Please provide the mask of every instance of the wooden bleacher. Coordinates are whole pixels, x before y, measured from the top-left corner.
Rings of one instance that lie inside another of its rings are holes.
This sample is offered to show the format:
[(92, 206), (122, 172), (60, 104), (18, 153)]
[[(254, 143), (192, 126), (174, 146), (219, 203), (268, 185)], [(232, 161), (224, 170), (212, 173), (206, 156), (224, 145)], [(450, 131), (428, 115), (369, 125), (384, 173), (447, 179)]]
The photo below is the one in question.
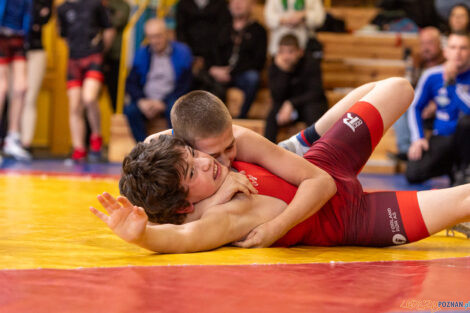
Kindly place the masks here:
[[(418, 42), (416, 36), (409, 36), (384, 33), (365, 33), (355, 32), (364, 26), (377, 14), (378, 10), (372, 7), (334, 7), (326, 10), (333, 15), (344, 20), (348, 31), (357, 33), (318, 33), (317, 37), (324, 47), (324, 59), (322, 63), (323, 81), (326, 95), (330, 106), (338, 102), (350, 88), (356, 87), (368, 82), (395, 76), (404, 76), (404, 70), (403, 53), (406, 46), (413, 50), (417, 48)], [(265, 119), (271, 107), (271, 101), (266, 76), (248, 115), (249, 120), (241, 120), (233, 119), (235, 124), (242, 125), (263, 135)], [(364, 171), (369, 172), (394, 173), (396, 169), (396, 164), (386, 158), (386, 151), (396, 151), (394, 132), (390, 129), (386, 134), (374, 153)], [(243, 100), (243, 95), (240, 90), (230, 88), (227, 97), (227, 104), (232, 115), (236, 118)], [(277, 140), (283, 140), (307, 125), (298, 124), (293, 126), (282, 128)], [(116, 151), (117, 157), (112, 161), (120, 161), (124, 155), (133, 145), (133, 140), (126, 140), (126, 147), (120, 150), (110, 146), (110, 151)], [(253, 15), (261, 24), (265, 25), (263, 4), (255, 4)], [(130, 133), (125, 131), (127, 121), (120, 116), (120, 122), (123, 128), (110, 135), (121, 139), (129, 137)], [(161, 121), (152, 126), (152, 131), (158, 131), (164, 128)], [(338, 91), (338, 87), (343, 89)]]

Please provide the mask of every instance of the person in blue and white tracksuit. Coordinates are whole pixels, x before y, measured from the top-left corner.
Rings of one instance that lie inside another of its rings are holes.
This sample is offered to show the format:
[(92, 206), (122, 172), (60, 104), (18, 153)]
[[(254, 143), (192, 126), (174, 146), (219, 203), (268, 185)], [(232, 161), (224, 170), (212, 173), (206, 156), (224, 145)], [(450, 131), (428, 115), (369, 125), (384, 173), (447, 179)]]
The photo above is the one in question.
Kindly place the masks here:
[[(415, 97), (408, 111), (408, 120), (412, 142), (408, 152), (408, 161), (406, 173), (407, 180), (411, 183), (417, 183), (422, 182), (430, 178), (442, 175), (449, 175), (454, 184), (463, 183), (466, 174), (470, 179), (470, 173), (464, 173), (470, 163), (470, 39), (466, 33), (452, 33), (449, 37), (448, 44), (444, 51), (446, 62), (442, 65), (430, 68), (423, 73), (416, 88)], [(436, 105), (435, 119), (432, 134), (429, 138), (425, 136), (421, 114), (430, 101), (434, 101)]]

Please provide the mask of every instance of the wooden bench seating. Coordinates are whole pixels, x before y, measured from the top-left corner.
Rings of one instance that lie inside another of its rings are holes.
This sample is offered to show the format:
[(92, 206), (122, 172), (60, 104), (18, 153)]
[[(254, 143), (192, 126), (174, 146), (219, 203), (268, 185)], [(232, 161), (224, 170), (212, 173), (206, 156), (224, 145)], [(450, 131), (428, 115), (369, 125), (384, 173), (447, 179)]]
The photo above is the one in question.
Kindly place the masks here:
[(325, 60), (332, 60), (348, 58), (367, 58), (376, 59), (399, 60), (403, 59), (404, 50), (407, 46), (413, 50), (418, 47), (418, 41), (417, 36), (411, 35), (406, 36), (387, 33), (361, 34), (354, 34), (332, 33), (322, 32), (317, 34), (318, 39), (323, 45), (323, 55)]
[(402, 60), (384, 61), (379, 61), (359, 59), (344, 59), (340, 60), (322, 61), (323, 85), (326, 90), (331, 89), (349, 87), (356, 87), (372, 81), (381, 80), (390, 77), (397, 76), (404, 77), (405, 69), (405, 64)]

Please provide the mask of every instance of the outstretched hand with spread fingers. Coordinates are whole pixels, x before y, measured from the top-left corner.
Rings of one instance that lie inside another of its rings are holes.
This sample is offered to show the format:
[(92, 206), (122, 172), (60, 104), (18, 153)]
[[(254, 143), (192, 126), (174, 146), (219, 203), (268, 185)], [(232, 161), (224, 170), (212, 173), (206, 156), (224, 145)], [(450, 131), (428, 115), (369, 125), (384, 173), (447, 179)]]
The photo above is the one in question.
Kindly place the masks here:
[(143, 238), (148, 220), (148, 217), (143, 208), (133, 205), (126, 197), (120, 196), (116, 199), (108, 193), (104, 192), (103, 194), (97, 196), (97, 198), (108, 214), (107, 215), (93, 207), (90, 207), (90, 211), (103, 221), (114, 233), (127, 242), (135, 243), (139, 243)]

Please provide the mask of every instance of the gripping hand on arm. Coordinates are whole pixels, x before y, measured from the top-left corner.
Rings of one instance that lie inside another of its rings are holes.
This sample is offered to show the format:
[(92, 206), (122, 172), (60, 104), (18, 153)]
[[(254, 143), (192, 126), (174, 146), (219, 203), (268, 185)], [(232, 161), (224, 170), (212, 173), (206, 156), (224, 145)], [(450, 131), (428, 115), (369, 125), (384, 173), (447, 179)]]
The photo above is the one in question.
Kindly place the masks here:
[(221, 186), (213, 196), (199, 202), (198, 203), (198, 207), (205, 208), (225, 203), (231, 200), (236, 194), (240, 192), (244, 194), (248, 197), (251, 197), (252, 194), (257, 194), (258, 192), (254, 186), (256, 186), (256, 182), (251, 182), (247, 177), (245, 171), (238, 172), (240, 173), (233, 172), (229, 172), (229, 173)]

